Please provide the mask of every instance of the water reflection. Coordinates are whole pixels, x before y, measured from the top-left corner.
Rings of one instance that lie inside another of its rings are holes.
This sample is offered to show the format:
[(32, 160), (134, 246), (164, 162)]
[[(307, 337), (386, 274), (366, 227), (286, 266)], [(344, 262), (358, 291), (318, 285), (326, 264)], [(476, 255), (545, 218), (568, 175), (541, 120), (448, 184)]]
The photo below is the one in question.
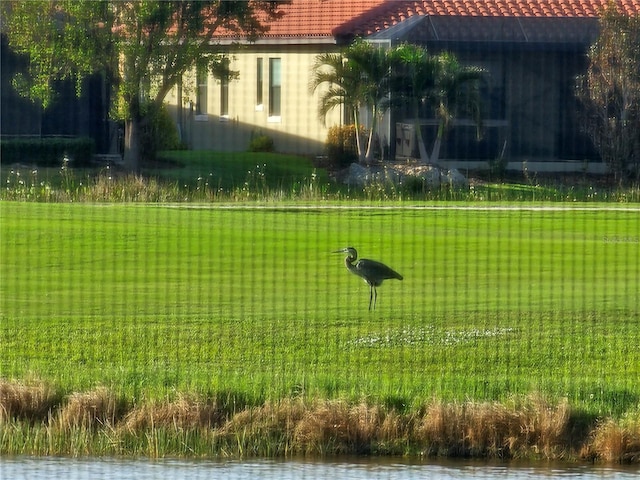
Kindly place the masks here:
[(243, 480), (247, 479), (284, 480), (316, 479), (347, 480), (392, 480), (435, 479), (439, 480), (504, 479), (575, 478), (590, 480), (603, 479), (629, 480), (639, 478), (640, 467), (610, 467), (582, 465), (495, 463), (485, 463), (469, 461), (431, 461), (422, 463), (406, 461), (402, 459), (353, 458), (336, 460), (252, 460), (243, 461), (139, 460), (105, 458), (74, 459), (51, 457), (17, 457), (0, 459), (0, 479), (66, 480), (165, 479), (187, 480), (218, 479)]

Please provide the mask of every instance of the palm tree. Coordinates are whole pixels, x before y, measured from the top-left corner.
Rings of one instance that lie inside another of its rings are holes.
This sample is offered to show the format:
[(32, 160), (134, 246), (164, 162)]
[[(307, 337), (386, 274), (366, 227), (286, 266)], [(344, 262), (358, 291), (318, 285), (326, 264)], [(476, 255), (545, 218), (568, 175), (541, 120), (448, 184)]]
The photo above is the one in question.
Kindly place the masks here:
[[(430, 55), (424, 47), (408, 44), (404, 44), (395, 48), (390, 54), (393, 63), (394, 73), (392, 90), (395, 96), (394, 103), (406, 104), (410, 109), (413, 119), (421, 162), (426, 163), (437, 163), (442, 142), (454, 119), (460, 115), (470, 115), (477, 127), (480, 136), (480, 100), (478, 86), (485, 72), (480, 68), (461, 65), (453, 54), (446, 52), (436, 55)], [(437, 133), (430, 156), (427, 152), (419, 123), (421, 107), (426, 107), (434, 116), (438, 122)]]
[(428, 102), (434, 91), (438, 67), (435, 57), (430, 56), (425, 48), (409, 44), (402, 44), (394, 49), (390, 54), (392, 59), (394, 72), (393, 87), (394, 103), (405, 104), (409, 107), (412, 115), (421, 161), (427, 163), (429, 160), (419, 123), (420, 109), (421, 105)]
[(436, 116), (439, 120), (438, 130), (431, 155), (431, 161), (435, 163), (438, 159), (441, 144), (454, 118), (462, 116), (470, 116), (476, 126), (476, 132), (479, 140), (481, 133), (481, 103), (479, 91), (479, 84), (485, 72), (479, 67), (461, 65), (456, 56), (448, 52), (444, 52), (437, 57), (440, 67), (436, 81), (436, 94), (434, 101)]
[(362, 147), (359, 133), (360, 129), (359, 112), (363, 96), (361, 91), (360, 72), (355, 68), (355, 64), (349, 62), (342, 54), (334, 53), (325, 53), (317, 56), (313, 69), (313, 74), (310, 85), (310, 89), (314, 94), (322, 85), (327, 87), (320, 93), (318, 111), (324, 122), (328, 113), (336, 107), (342, 107), (353, 111), (357, 145), (358, 157), (362, 159)]
[[(360, 161), (370, 162), (373, 156), (373, 140), (378, 121), (388, 107), (390, 62), (386, 51), (364, 41), (356, 41), (341, 54), (329, 53), (319, 55), (314, 66), (310, 88), (313, 93), (322, 85), (326, 85), (326, 89), (321, 94), (319, 100), (319, 114), (324, 121), (328, 112), (337, 107), (346, 107), (353, 112), (356, 135), (356, 144)], [(368, 130), (367, 150), (363, 148), (359, 132), (361, 131), (361, 112), (370, 111), (372, 120)]]
[(371, 123), (368, 130), (368, 138), (366, 151), (363, 156), (366, 163), (370, 163), (373, 157), (373, 141), (378, 123), (390, 105), (390, 87), (391, 61), (387, 49), (378, 47), (368, 42), (357, 40), (347, 50), (345, 55), (348, 62), (352, 62), (360, 72), (361, 88), (364, 106), (371, 113)]

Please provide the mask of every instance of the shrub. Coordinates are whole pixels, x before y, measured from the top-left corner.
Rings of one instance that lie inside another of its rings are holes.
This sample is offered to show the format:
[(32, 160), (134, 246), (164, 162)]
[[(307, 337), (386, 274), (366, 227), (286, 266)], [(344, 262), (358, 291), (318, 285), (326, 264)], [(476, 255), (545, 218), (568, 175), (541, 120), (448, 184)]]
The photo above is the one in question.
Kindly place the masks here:
[(503, 179), (506, 174), (509, 161), (505, 156), (501, 154), (501, 155), (488, 161), (490, 178), (495, 179)]
[(62, 164), (64, 156), (69, 158), (73, 167), (84, 166), (90, 163), (94, 150), (94, 141), (88, 137), (69, 138), (55, 137), (48, 138), (25, 138), (2, 140), (0, 144), (0, 159), (3, 164), (19, 163), (44, 167), (58, 166)]
[(358, 160), (357, 147), (355, 133), (355, 125), (345, 125), (341, 126), (334, 126), (329, 129), (325, 148), (328, 161), (330, 167), (338, 168), (342, 168)]
[(143, 128), (141, 139), (141, 158), (149, 160), (155, 160), (157, 152), (167, 150), (180, 150), (184, 148), (180, 140), (176, 126), (167, 109), (164, 104), (158, 107), (151, 102), (147, 107), (146, 121)]
[(256, 135), (252, 135), (249, 145), (249, 152), (274, 152), (275, 148), (273, 139), (269, 136), (265, 134), (258, 134)]

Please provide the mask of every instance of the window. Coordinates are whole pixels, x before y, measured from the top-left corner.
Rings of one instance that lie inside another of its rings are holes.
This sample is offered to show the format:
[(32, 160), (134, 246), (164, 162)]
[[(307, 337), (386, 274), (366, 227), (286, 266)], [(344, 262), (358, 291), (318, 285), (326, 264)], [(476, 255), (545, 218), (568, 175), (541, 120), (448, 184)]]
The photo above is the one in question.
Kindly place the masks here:
[(257, 66), (256, 75), (256, 106), (258, 110), (262, 108), (263, 102), (263, 59), (258, 57), (256, 68)]
[(275, 117), (279, 118), (281, 114), (281, 58), (271, 58), (269, 61), (269, 117)]
[(206, 67), (198, 67), (196, 76), (197, 78), (196, 105), (196, 115), (207, 115), (207, 104), (208, 100), (207, 96), (208, 84), (208, 72)]
[(220, 95), (220, 116), (224, 118), (228, 117), (229, 111), (229, 79), (227, 76), (223, 76), (220, 81), (221, 82)]

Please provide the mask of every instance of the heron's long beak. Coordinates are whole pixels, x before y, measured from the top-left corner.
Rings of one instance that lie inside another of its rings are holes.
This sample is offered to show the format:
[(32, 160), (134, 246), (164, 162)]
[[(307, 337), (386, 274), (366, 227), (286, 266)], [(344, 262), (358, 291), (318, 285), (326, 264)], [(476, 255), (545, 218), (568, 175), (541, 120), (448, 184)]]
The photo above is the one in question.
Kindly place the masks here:
[(340, 250), (330, 252), (333, 253), (344, 253), (348, 250), (344, 249), (340, 249)]

